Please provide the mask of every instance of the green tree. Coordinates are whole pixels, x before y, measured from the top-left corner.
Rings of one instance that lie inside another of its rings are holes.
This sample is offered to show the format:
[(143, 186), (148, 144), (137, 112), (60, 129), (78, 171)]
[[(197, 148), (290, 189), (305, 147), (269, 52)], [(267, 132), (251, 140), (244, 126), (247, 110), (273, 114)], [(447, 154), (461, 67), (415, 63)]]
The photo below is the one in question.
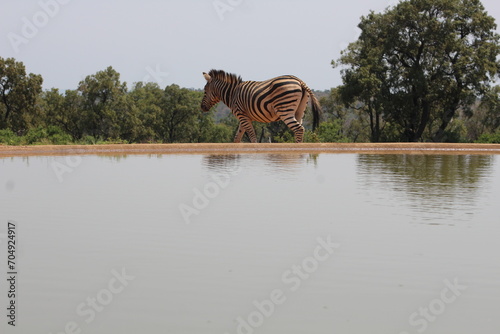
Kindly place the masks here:
[(232, 141), (233, 134), (233, 130), (229, 127), (223, 124), (216, 124), (214, 120), (214, 116), (212, 112), (208, 113), (204, 113), (198, 112), (197, 130), (195, 136), (191, 142), (206, 143), (226, 143)]
[(199, 105), (202, 98), (202, 93), (179, 87), (180, 86), (174, 84), (166, 87), (160, 105), (161, 111), (159, 120), (161, 124), (157, 124), (157, 133), (164, 142), (172, 143), (179, 142), (192, 142), (198, 129), (197, 128), (198, 115), (201, 111)]
[(25, 133), (29, 128), (37, 123), (39, 110), (37, 104), (39, 96), (42, 91), (43, 78), (39, 75), (31, 74), (26, 74), (25, 65), (21, 62), (17, 62), (12, 58), (4, 59), (0, 57), (0, 129), (10, 129), (15, 132), (21, 134)]
[(100, 71), (93, 75), (87, 76), (84, 80), (80, 82), (78, 89), (83, 98), (82, 113), (84, 133), (96, 137), (107, 139), (119, 139), (123, 133), (128, 131), (123, 128), (131, 125), (126, 123), (136, 124), (136, 119), (130, 119), (136, 117), (134, 110), (128, 103), (126, 98), (127, 90), (126, 83), (120, 81), (120, 74), (111, 67), (108, 67), (105, 71)]
[(346, 103), (361, 103), (369, 118), (373, 142), (384, 139), (384, 126), (399, 133), (399, 140), (413, 142), (422, 140), (445, 141), (447, 127), (460, 110), (469, 115), (476, 98), (486, 91), (490, 83), (497, 74), (500, 65), (496, 57), (500, 54), (499, 37), (494, 19), (487, 13), (479, 0), (407, 0), (379, 14), (372, 12), (360, 21), (361, 34), (358, 40), (348, 46), (334, 66), (341, 65), (347, 67), (342, 70), (343, 84), (340, 94)]
[(500, 144), (500, 130), (499, 130), (494, 133), (486, 133), (480, 136), (478, 140), (475, 142), (482, 143), (487, 143), (496, 144)]
[(148, 142), (155, 142), (162, 141), (160, 137), (156, 132), (158, 129), (159, 123), (161, 123), (160, 117), (161, 113), (161, 103), (163, 98), (164, 92), (157, 83), (149, 83), (137, 82), (129, 95), (133, 102), (140, 112), (139, 114), (144, 128), (143, 131), (143, 141)]
[(199, 105), (204, 93), (178, 87), (178, 85), (173, 85), (167, 86), (163, 91), (157, 84), (151, 83), (137, 83), (131, 94), (132, 98), (141, 111), (141, 118), (149, 135), (150, 140), (170, 143), (187, 142), (197, 142), (205, 137), (200, 131), (200, 123), (205, 121), (199, 117), (201, 113)]
[(78, 140), (82, 138), (84, 134), (84, 123), (82, 118), (83, 104), (83, 97), (77, 90), (67, 90), (63, 96), (58, 89), (54, 88), (42, 93), (42, 105), (44, 117), (44, 126), (56, 125), (70, 135), (74, 140)]
[[(341, 126), (340, 131), (341, 141), (360, 142), (373, 141), (378, 141), (370, 137), (370, 132), (368, 128), (370, 127), (368, 115), (366, 112), (365, 106), (361, 103), (352, 103), (345, 103), (341, 95), (342, 89), (338, 87), (330, 90), (329, 94), (321, 98), (321, 104), (323, 108), (323, 121), (335, 124)], [(336, 141), (331, 138), (327, 139), (319, 137), (323, 141)], [(376, 133), (374, 130), (372, 133)]]
[(341, 97), (339, 88), (332, 88), (326, 96), (320, 98), (320, 102), (323, 109), (323, 121), (339, 119), (343, 121), (347, 118), (348, 109), (343, 101)]
[(497, 136), (500, 132), (500, 86), (494, 86), (485, 93), (474, 109), (473, 115), (465, 119), (464, 123), (467, 130), (467, 137), (468, 141), (493, 142), (498, 141), (498, 139), (492, 141), (488, 138), (500, 138)]
[(321, 123), (318, 128), (317, 134), (320, 142), (327, 143), (342, 142), (346, 142), (350, 141), (343, 135), (342, 130), (342, 125), (340, 119), (336, 119), (336, 120), (324, 122)]
[(483, 131), (481, 133), (487, 132), (488, 133), (493, 133), (500, 128), (500, 86), (495, 86), (488, 90), (485, 95), (484, 95), (478, 108), (482, 116), (481, 122), (484, 127)]

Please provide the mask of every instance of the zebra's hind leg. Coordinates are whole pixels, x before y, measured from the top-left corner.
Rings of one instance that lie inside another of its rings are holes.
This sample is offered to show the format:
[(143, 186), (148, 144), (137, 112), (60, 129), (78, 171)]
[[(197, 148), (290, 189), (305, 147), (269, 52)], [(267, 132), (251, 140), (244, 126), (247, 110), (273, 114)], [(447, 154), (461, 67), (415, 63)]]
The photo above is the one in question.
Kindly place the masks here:
[(303, 141), (304, 132), (304, 128), (301, 124), (295, 117), (294, 113), (284, 112), (283, 113), (279, 112), (278, 113), (278, 114), (281, 120), (284, 121), (287, 126), (294, 134), (295, 142), (298, 143), (302, 143)]
[(251, 120), (246, 117), (239, 117), (239, 121), (240, 123), (235, 139), (234, 143), (240, 143), (243, 136), (245, 132), (248, 134), (249, 138), (252, 143), (257, 143), (257, 139), (255, 131), (252, 124)]
[(309, 93), (308, 95), (305, 91), (302, 96), (302, 98), (298, 107), (295, 113), (295, 117), (300, 124), (302, 125), (303, 123), (303, 119), (307, 105), (309, 98)]

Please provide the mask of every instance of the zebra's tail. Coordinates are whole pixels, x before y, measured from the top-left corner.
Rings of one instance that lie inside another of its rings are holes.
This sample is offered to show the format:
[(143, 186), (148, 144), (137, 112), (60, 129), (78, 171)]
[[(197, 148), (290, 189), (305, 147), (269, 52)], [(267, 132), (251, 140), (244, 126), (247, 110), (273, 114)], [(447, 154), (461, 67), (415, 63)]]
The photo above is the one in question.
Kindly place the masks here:
[(321, 106), (316, 96), (311, 92), (310, 97), (311, 95), (311, 100), (313, 115), (313, 132), (319, 125), (319, 124), (321, 116)]
[(303, 82), (303, 87), (308, 93), (311, 99), (311, 103), (313, 115), (313, 132), (319, 125), (319, 124), (321, 116), (321, 106), (318, 99), (317, 98), (310, 88), (304, 83)]

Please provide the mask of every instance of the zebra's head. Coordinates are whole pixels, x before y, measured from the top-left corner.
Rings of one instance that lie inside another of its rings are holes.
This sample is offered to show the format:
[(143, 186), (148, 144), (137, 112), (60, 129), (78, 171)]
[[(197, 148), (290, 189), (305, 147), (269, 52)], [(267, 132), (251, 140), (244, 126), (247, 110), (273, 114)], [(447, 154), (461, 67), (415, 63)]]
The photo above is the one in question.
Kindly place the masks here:
[(201, 104), (201, 108), (203, 112), (207, 112), (210, 111), (213, 106), (220, 102), (220, 97), (215, 91), (213, 82), (212, 77), (208, 74), (204, 72), (203, 75), (205, 78), (207, 82), (204, 89), (205, 93)]

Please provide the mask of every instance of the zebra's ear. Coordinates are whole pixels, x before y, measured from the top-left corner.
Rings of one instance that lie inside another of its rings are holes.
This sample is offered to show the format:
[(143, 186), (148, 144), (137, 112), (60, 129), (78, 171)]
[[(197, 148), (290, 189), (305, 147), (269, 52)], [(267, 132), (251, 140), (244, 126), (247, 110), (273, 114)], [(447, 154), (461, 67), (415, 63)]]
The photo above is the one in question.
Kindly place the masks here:
[(203, 73), (204, 78), (208, 81), (206, 82), (210, 82), (212, 79), (210, 75), (204, 72)]

